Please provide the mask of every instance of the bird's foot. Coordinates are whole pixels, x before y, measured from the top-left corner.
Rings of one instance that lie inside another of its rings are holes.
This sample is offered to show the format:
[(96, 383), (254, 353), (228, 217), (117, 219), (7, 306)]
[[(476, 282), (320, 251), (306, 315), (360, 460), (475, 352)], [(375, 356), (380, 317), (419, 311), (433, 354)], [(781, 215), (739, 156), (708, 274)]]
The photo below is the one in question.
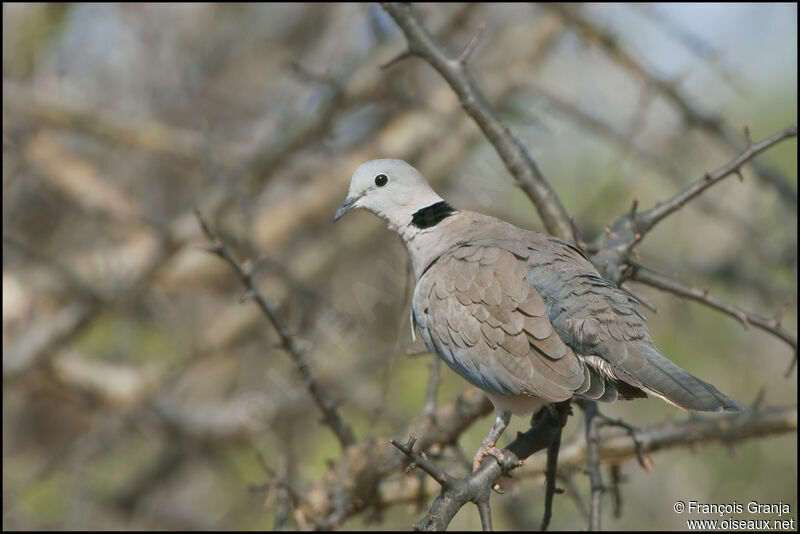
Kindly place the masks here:
[(488, 443), (484, 442), (478, 450), (475, 456), (473, 464), (473, 473), (479, 470), (483, 458), (487, 456), (493, 456), (501, 465), (505, 457), (501, 450), (496, 447), (494, 443)]

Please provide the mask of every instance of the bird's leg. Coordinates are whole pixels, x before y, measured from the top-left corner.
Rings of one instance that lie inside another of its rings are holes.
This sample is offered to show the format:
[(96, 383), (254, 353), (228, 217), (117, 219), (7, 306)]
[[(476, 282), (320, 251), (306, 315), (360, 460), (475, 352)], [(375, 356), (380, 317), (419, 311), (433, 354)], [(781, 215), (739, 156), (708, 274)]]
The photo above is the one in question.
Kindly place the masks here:
[(504, 459), (504, 455), (495, 445), (510, 421), (511, 413), (505, 411), (497, 413), (496, 420), (491, 430), (482, 443), (475, 456), (473, 464), (473, 472), (479, 469), (483, 458), (490, 455), (496, 458), (500, 463)]

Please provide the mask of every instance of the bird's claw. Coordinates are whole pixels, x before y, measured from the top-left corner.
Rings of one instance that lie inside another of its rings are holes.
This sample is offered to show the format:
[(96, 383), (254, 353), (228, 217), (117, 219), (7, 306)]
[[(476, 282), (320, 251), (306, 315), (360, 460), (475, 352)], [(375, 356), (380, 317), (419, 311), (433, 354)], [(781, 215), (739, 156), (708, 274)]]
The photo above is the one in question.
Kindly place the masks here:
[(490, 443), (486, 444), (482, 444), (475, 456), (473, 464), (473, 473), (479, 470), (483, 458), (487, 456), (493, 456), (501, 465), (505, 457), (501, 450), (496, 447), (494, 443)]

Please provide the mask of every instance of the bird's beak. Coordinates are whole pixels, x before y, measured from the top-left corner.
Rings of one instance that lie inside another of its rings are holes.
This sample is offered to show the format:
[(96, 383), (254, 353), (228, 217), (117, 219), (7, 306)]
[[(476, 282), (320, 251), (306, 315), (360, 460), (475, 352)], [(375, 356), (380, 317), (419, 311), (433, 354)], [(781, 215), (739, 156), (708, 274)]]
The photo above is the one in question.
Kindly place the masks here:
[(348, 197), (340, 207), (336, 211), (333, 218), (333, 222), (337, 221), (350, 210), (354, 207), (356, 203), (360, 198), (360, 196)]

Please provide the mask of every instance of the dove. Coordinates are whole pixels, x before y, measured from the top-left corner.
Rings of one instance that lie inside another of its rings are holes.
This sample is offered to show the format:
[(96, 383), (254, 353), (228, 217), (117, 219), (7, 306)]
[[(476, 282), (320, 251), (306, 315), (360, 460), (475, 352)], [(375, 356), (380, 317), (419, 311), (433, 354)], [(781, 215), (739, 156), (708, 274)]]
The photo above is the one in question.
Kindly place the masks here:
[(737, 403), (710, 384), (688, 373), (664, 356), (653, 343), (635, 298), (601, 275), (578, 247), (548, 234), (522, 229), (495, 217), (451, 207), (413, 166), (398, 159), (377, 159), (361, 164), (353, 174), (346, 199), (334, 216), (334, 222), (352, 209), (363, 208), (382, 218), (401, 239), (410, 259), (415, 282), (412, 304), (412, 323), (430, 351), (439, 356), (452, 370), (485, 393), (495, 408), (496, 421), (474, 457), (473, 469), (477, 471), (483, 458), (490, 455), (502, 462), (503, 454), (495, 445), (514, 414), (535, 414), (543, 407), (575, 397), (605, 402), (653, 396), (681, 409), (701, 411), (740, 411)]

